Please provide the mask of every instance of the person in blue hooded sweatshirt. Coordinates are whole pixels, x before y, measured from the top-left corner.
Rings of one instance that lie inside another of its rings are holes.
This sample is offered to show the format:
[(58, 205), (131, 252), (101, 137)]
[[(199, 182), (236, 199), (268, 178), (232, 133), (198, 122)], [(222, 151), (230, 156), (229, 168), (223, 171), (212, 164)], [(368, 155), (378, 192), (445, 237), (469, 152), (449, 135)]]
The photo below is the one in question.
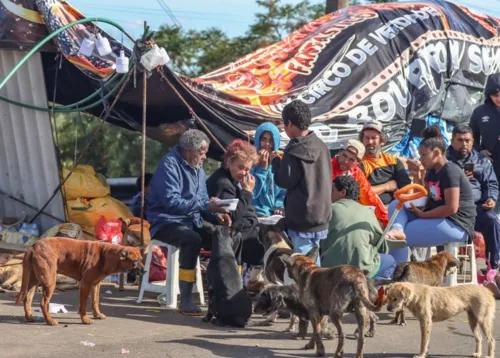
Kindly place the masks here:
[(278, 128), (269, 121), (260, 125), (256, 131), (254, 143), (259, 155), (259, 162), (252, 168), (251, 173), (255, 178), (255, 187), (253, 191), (253, 199), (252, 203), (259, 217), (264, 217), (276, 214), (283, 215), (283, 207), (286, 190), (277, 186), (274, 182), (274, 177), (270, 160), (271, 152), (279, 150), (280, 142), (280, 136)]

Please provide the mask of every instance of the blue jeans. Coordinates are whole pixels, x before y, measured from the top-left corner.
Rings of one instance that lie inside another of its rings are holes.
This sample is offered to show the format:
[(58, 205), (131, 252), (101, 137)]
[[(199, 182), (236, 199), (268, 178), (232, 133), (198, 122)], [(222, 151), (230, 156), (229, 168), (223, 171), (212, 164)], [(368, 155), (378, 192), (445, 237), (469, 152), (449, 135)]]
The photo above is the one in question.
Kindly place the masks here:
[[(290, 235), (290, 238), (292, 242), (294, 252), (299, 253), (305, 255), (311, 251), (314, 247), (319, 248), (319, 240), (317, 239), (306, 239), (296, 235)], [(318, 253), (316, 263), (319, 267), (320, 265), (320, 254)]]
[(380, 254), (380, 259), (381, 263), (378, 271), (376, 274), (373, 278), (373, 279), (377, 280), (392, 279), (396, 266), (397, 265), (395, 260), (394, 257), (389, 254)]
[[(391, 229), (398, 229), (405, 232), (407, 244), (410, 247), (430, 247), (442, 245), (452, 242), (464, 242), (468, 240), (468, 233), (463, 229), (445, 218), (425, 219), (421, 219), (408, 211), (403, 207), (396, 218)], [(403, 249), (391, 249), (390, 253), (395, 259), (397, 263), (408, 261), (408, 247)], [(393, 201), (389, 206), (389, 218), (394, 213), (397, 201)]]

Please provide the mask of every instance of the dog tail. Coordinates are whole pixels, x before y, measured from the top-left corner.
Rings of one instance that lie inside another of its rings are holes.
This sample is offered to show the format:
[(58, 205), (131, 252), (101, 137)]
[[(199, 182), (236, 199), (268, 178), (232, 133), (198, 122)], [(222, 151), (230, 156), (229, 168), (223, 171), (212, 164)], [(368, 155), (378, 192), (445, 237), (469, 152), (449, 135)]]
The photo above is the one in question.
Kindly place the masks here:
[(354, 284), (354, 288), (357, 293), (357, 295), (363, 304), (368, 310), (376, 312), (380, 311), (383, 305), (383, 300), (377, 300), (376, 304), (375, 304), (370, 301), (367, 282), (365, 281), (366, 282)]
[(33, 255), (33, 253), (32, 249), (29, 249), (26, 253), (23, 260), (23, 268), (22, 283), (21, 288), (16, 300), (16, 304), (17, 304), (21, 303), (24, 299), (26, 297), (30, 280), (31, 272), (31, 263)]

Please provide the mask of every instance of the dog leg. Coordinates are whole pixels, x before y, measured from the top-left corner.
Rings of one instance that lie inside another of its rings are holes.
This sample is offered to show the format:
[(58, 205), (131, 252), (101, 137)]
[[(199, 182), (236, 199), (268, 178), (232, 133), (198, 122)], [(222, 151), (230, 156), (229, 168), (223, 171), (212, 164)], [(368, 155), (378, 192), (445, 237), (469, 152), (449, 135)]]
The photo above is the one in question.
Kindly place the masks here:
[(295, 332), (296, 326), (296, 322), (298, 319), (298, 317), (297, 317), (291, 313), (290, 315), (290, 319), (289, 326), (283, 331), (286, 332)]
[[(488, 346), (488, 356), (484, 357), (486, 358), (491, 358), (495, 357), (495, 348), (496, 342), (492, 332), (493, 312), (485, 315), (482, 321), (479, 322), (481, 329), (487, 340)], [(492, 310), (489, 306), (488, 310)]]
[(106, 316), (100, 312), (99, 307), (99, 298), (101, 282), (100, 282), (95, 285), (93, 285), (91, 289), (92, 307), (93, 317), (96, 319), (100, 319), (102, 320), (106, 318)]
[(92, 285), (93, 284), (86, 283), (83, 279), (80, 283), (79, 298), (80, 298), (79, 313), (83, 324), (93, 324), (93, 321), (87, 316), (86, 312), (87, 302)]
[(355, 315), (358, 326), (358, 330), (360, 333), (358, 336), (358, 342), (357, 347), (356, 358), (363, 358), (364, 338), (365, 325), (366, 315), (366, 308), (362, 305), (358, 305), (355, 310)]
[(469, 325), (472, 331), (475, 338), (475, 341), (476, 345), (475, 352), (471, 355), (474, 357), (481, 357), (482, 353), (482, 336), (479, 327), (478, 322), (476, 317), (472, 312), (468, 312), (468, 319)]
[(432, 321), (432, 317), (430, 317), (425, 316), (419, 318), (420, 323), (421, 335), (421, 344), (420, 351), (419, 355), (414, 356), (414, 358), (425, 358), (427, 354), (428, 350), (429, 342), (430, 338)]
[(345, 338), (342, 326), (342, 314), (332, 313), (331, 313), (330, 317), (337, 330), (338, 338), (339, 339), (336, 351), (334, 356), (337, 358), (341, 358), (343, 356), (344, 350), (344, 344)]
[(35, 293), (37, 289), (37, 285), (38, 283), (32, 274), (31, 276), (26, 296), (24, 299), (24, 305), (25, 317), (28, 322), (35, 322), (35, 318), (32, 314), (32, 303)]
[(47, 324), (53, 326), (58, 324), (57, 320), (53, 319), (49, 311), (49, 303), (52, 296), (55, 290), (55, 280), (54, 280), (52, 285), (49, 285), (43, 286), (43, 294), (42, 298), (40, 302), (40, 306), (44, 317)]
[(368, 331), (365, 335), (365, 337), (374, 337), (376, 332), (376, 327), (378, 319), (377, 315), (374, 312), (368, 311), (369, 319), (369, 329)]
[(329, 328), (328, 321), (329, 316), (324, 316), (321, 322), (321, 335), (323, 339), (331, 340), (335, 339), (334, 338), (333, 330)]
[(276, 322), (278, 315), (278, 311), (275, 311), (269, 315), (266, 319), (266, 322), (272, 322), (272, 323)]
[(322, 316), (314, 316), (310, 318), (310, 319), (313, 330), (313, 333), (310, 341), (305, 347), (305, 349), (313, 349), (315, 345), (316, 347), (316, 355), (319, 356), (325, 356), (325, 348), (320, 334), (321, 328), (321, 322)]
[(15, 276), (17, 275), (12, 275), (6, 280), (2, 283), (1, 287), (7, 290), (9, 290), (19, 281), (19, 277)]
[(119, 291), (124, 291), (124, 282), (126, 278), (126, 274), (122, 273), (120, 273), (119, 280)]
[(307, 319), (299, 318), (299, 323), (298, 334), (292, 337), (292, 339), (305, 339), (309, 322)]

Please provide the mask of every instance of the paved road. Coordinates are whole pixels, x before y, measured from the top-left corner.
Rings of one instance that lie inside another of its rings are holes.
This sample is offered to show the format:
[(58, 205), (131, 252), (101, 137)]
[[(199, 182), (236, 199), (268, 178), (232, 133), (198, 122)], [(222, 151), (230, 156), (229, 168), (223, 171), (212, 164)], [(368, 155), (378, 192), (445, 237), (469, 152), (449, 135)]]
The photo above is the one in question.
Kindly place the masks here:
[[(97, 321), (91, 326), (82, 325), (76, 312), (77, 292), (56, 293), (51, 302), (64, 304), (70, 313), (55, 315), (60, 324), (54, 328), (41, 323), (25, 324), (22, 306), (15, 305), (13, 296), (9, 293), (0, 293), (0, 357), (103, 357), (120, 356), (122, 348), (129, 350), (128, 357), (301, 357), (315, 357), (314, 352), (302, 349), (306, 342), (291, 340), (289, 333), (282, 333), (288, 324), (287, 320), (280, 320), (271, 327), (254, 327), (246, 329), (221, 328), (201, 322), (200, 318), (180, 316), (177, 312), (158, 307), (153, 293), (140, 305), (136, 304), (137, 289), (129, 286), (125, 292), (118, 292), (114, 285), (103, 285), (101, 295), (101, 311), (109, 317), (103, 321)], [(381, 312), (376, 338), (367, 338), (365, 346), (365, 358), (386, 357), (390, 358), (411, 357), (418, 352), (420, 338), (418, 323), (412, 318), (408, 318), (408, 327), (399, 327), (388, 324), (391, 314)], [(464, 314), (434, 326), (429, 357), (469, 357), (474, 350), (474, 340)], [(353, 315), (346, 315), (344, 321), (348, 337), (345, 350), (345, 357), (354, 357), (356, 342), (351, 335), (355, 328)], [(337, 340), (326, 342), (327, 356), (332, 357)], [(500, 337), (500, 320), (496, 319), (495, 326), (497, 343)], [(83, 342), (92, 342), (94, 346), (86, 346)], [(34, 306), (38, 307), (39, 293)], [(104, 294), (109, 289), (112, 294)], [(254, 319), (261, 320), (261, 316)]]

